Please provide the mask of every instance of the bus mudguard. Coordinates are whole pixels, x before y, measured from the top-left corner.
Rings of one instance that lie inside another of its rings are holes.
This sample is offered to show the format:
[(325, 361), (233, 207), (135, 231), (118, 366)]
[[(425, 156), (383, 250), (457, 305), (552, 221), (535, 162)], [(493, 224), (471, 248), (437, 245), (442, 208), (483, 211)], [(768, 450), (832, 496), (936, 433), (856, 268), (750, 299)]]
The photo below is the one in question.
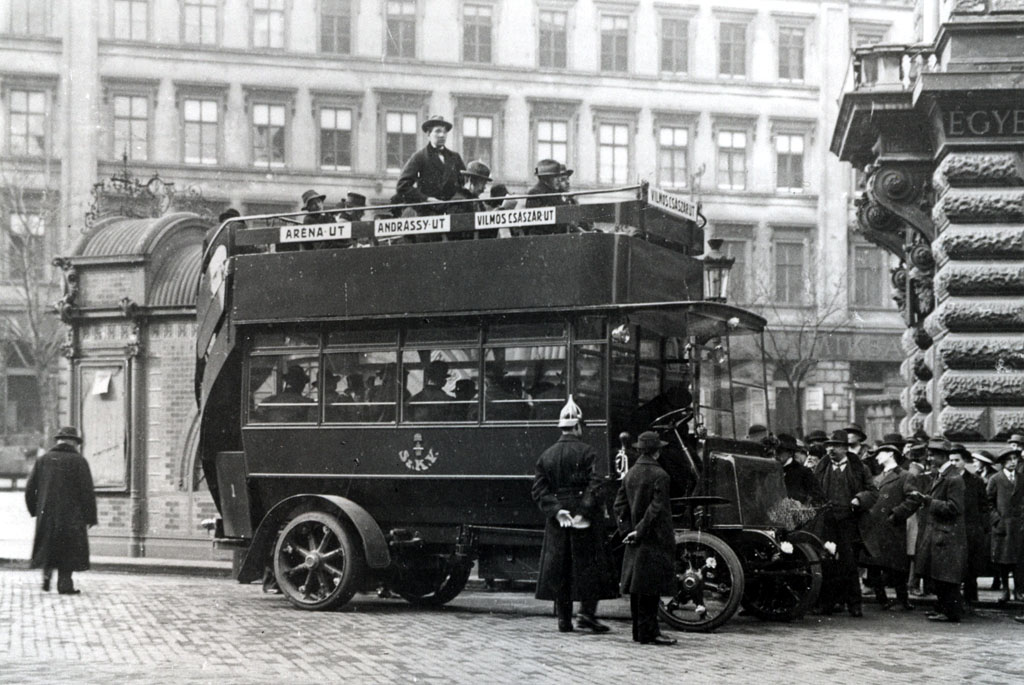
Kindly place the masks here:
[(349, 521), (359, 536), (367, 565), (370, 569), (382, 569), (388, 567), (391, 562), (387, 541), (379, 525), (365, 509), (351, 500), (339, 496), (316, 494), (302, 494), (286, 498), (277, 504), (264, 516), (254, 536), (238, 575), (239, 583), (250, 583), (261, 579), (266, 562), (281, 527), (294, 515), (303, 511), (320, 510), (338, 514), (342, 521)]

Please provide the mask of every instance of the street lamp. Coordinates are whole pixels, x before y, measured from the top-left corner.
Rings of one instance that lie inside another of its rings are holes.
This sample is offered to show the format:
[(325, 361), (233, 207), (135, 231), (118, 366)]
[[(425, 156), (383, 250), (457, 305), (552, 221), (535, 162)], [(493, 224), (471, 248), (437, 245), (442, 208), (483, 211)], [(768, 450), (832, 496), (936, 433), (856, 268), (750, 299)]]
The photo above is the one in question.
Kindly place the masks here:
[(730, 271), (736, 259), (722, 255), (720, 249), (724, 241), (719, 238), (713, 238), (708, 240), (709, 251), (703, 255), (704, 299), (707, 301), (725, 303), (727, 298)]

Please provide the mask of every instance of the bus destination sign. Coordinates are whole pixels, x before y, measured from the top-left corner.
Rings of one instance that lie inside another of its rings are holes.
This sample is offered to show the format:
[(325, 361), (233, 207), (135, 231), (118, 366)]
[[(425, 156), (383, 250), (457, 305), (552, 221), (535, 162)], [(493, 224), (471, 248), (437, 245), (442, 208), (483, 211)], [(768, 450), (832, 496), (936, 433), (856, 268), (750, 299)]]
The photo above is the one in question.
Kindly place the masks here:
[(377, 238), (384, 238), (405, 235), (413, 235), (451, 232), (451, 217), (447, 215), (439, 215), (437, 216), (426, 216), (406, 217), (390, 219), (375, 219), (374, 224), (374, 233)]
[(345, 240), (351, 239), (352, 229), (350, 222), (280, 226), (279, 243), (289, 243), (310, 241), (314, 240), (318, 241)]
[(479, 212), (475, 214), (475, 229), (480, 230), (545, 225), (552, 225), (556, 223), (556, 214), (555, 207), (537, 207), (539, 208), (516, 209), (485, 212)]
[(663, 191), (652, 186), (649, 188), (648, 199), (648, 204), (668, 213), (690, 221), (697, 222), (697, 206), (695, 202), (679, 196)]

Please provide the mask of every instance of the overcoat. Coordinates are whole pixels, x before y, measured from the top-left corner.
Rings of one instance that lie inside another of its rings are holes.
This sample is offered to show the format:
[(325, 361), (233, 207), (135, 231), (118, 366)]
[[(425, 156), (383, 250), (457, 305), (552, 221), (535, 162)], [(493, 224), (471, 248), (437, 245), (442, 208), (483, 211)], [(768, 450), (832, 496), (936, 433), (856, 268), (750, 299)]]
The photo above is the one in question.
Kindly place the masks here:
[[(525, 201), (525, 208), (546, 207), (553, 207), (576, 204), (575, 200), (561, 195), (553, 195), (549, 197), (528, 197)], [(562, 223), (548, 226), (534, 226), (529, 229), (531, 235), (565, 234), (570, 225)], [(542, 195), (559, 192), (541, 179), (527, 191), (527, 196)]]
[(909, 567), (909, 559), (907, 551), (907, 520), (920, 508), (920, 503), (907, 498), (907, 494), (917, 489), (914, 477), (904, 470), (898, 468), (884, 472), (876, 477), (878, 492), (877, 500), (858, 522), (865, 553), (861, 560), (865, 564), (905, 572)]
[(1016, 474), (1016, 481), (1012, 484), (1003, 469), (989, 480), (986, 490), (990, 507), (992, 546), (991, 559), (996, 564), (1016, 564), (1020, 562), (1024, 545), (1024, 529), (1024, 486), (1020, 473)]
[(634, 466), (630, 468), (616, 497), (614, 508), (619, 530), (624, 535), (636, 530), (636, 543), (625, 547), (619, 590), (623, 593), (653, 595), (671, 595), (676, 592), (674, 566), (675, 535), (671, 517), (671, 506), (669, 497), (670, 481), (668, 473), (650, 455), (641, 455)]
[[(397, 184), (396, 191), (401, 202), (406, 203), (426, 202), (429, 196), (441, 200), (448, 200), (452, 198), (461, 185), (460, 172), (467, 168), (459, 153), (446, 148), (441, 153), (444, 158), (443, 163), (437, 151), (428, 145), (413, 154), (406, 163), (400, 174)], [(419, 213), (445, 213), (446, 210), (433, 210), (427, 207), (419, 207)]]
[(811, 469), (801, 464), (793, 458), (783, 466), (783, 475), (788, 497), (804, 504), (820, 504), (825, 498), (817, 478)]
[[(556, 443), (544, 451), (538, 460), (532, 490), (532, 497), (546, 517), (536, 594), (537, 599), (560, 600), (559, 591), (568, 583), (572, 600), (579, 601), (614, 598), (618, 596), (614, 575), (604, 543), (604, 511), (598, 495), (601, 479), (595, 474), (596, 450), (574, 434), (563, 434)], [(574, 515), (580, 514), (590, 522), (590, 527), (582, 529), (560, 527), (555, 515), (564, 508)]]
[(89, 552), (87, 526), (97, 524), (96, 499), (90, 470), (87, 462), (72, 445), (58, 444), (36, 461), (26, 484), (25, 497), (29, 513), (37, 519), (31, 561), (31, 568), (62, 568), (72, 571), (89, 570)]
[(986, 491), (986, 485), (980, 476), (965, 470), (961, 474), (965, 487), (965, 501), (964, 516), (967, 541), (967, 575), (975, 577), (988, 574), (991, 542), (989, 535), (989, 506)]
[(963, 478), (951, 466), (934, 482), (929, 493), (932, 499), (924, 507), (924, 525), (919, 540), (915, 562), (916, 572), (923, 577), (942, 582), (960, 583), (964, 577), (967, 559), (967, 540), (963, 513), (965, 488)]

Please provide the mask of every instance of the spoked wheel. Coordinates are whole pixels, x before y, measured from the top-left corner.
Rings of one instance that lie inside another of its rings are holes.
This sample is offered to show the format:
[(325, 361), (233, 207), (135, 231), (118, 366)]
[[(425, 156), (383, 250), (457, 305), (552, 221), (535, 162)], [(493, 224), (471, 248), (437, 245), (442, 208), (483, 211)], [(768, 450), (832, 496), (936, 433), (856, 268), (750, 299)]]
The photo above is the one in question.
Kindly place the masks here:
[(729, 546), (716, 536), (708, 533), (696, 531), (677, 531), (675, 551), (676, 593), (672, 598), (662, 601), (659, 607), (659, 617), (676, 629), (688, 631), (711, 631), (728, 621), (738, 608), (744, 591), (744, 573), (739, 559)]
[(364, 566), (362, 552), (350, 534), (333, 515), (323, 512), (307, 512), (299, 515), (289, 522), (279, 536), (274, 551), (274, 573), (280, 589), (294, 606), (306, 610), (326, 610), (340, 606), (349, 601), (357, 589)]
[(439, 557), (427, 568), (416, 566), (405, 570), (399, 578), (393, 582), (392, 589), (410, 603), (425, 606), (441, 606), (451, 601), (464, 589), (471, 571), (471, 564), (464, 561), (453, 561)]
[(813, 545), (805, 542), (793, 543), (792, 553), (779, 555), (766, 565), (748, 573), (746, 588), (742, 604), (751, 614), (765, 620), (790, 621), (801, 617), (816, 603), (822, 584), (821, 557)]

